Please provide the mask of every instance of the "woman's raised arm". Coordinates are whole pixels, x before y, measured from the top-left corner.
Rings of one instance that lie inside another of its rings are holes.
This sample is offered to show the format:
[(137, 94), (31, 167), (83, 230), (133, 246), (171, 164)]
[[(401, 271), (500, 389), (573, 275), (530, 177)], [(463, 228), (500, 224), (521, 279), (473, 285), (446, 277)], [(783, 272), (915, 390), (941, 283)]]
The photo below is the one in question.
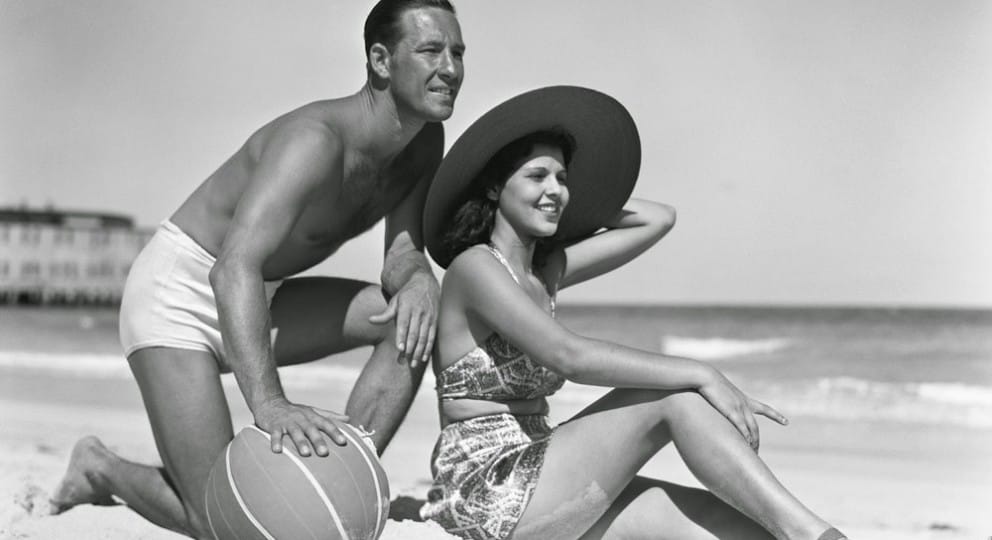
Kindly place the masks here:
[(558, 285), (559, 289), (585, 281), (613, 270), (632, 260), (656, 243), (670, 231), (676, 220), (675, 208), (665, 204), (641, 199), (631, 199), (614, 219), (604, 225), (605, 230), (564, 248), (563, 253), (556, 254), (549, 264), (558, 267), (551, 269), (552, 279), (559, 275)]

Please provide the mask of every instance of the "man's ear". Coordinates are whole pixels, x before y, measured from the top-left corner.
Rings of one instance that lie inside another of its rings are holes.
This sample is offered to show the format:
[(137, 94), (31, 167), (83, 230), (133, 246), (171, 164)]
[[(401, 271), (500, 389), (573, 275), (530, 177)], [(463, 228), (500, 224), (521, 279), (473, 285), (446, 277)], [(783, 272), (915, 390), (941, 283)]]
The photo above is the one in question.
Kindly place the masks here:
[(390, 71), (390, 66), (391, 56), (389, 51), (382, 43), (375, 43), (369, 48), (368, 56), (369, 70), (381, 79), (389, 79)]

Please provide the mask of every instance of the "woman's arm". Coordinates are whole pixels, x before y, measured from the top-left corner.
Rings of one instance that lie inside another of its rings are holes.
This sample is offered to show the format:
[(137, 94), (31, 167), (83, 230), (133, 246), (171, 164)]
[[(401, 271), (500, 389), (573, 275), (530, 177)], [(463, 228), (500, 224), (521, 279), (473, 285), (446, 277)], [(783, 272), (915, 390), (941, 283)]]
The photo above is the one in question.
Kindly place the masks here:
[(459, 296), (459, 303), (470, 317), (476, 318), (490, 329), (498, 333), (533, 360), (572, 381), (584, 384), (614, 387), (698, 391), (722, 414), (729, 419), (749, 442), (756, 445), (758, 432), (754, 414), (761, 414), (781, 423), (787, 422), (782, 415), (770, 407), (748, 397), (715, 368), (696, 360), (644, 351), (605, 341), (580, 336), (563, 327), (531, 299), (512, 279), (501, 265), (487, 251), (470, 249), (457, 257), (446, 273), (444, 287)]
[(604, 341), (579, 336), (562, 326), (531, 299), (514, 281), (498, 261), (486, 250), (468, 249), (453, 261), (445, 275), (444, 286), (446, 295), (454, 294), (459, 297), (458, 303), (468, 315), (502, 336), (532, 359), (571, 380), (585, 384), (619, 387), (638, 387), (668, 389), (699, 388), (710, 378), (713, 368), (695, 360), (647, 352)]
[(660, 203), (639, 199), (631, 199), (611, 221), (605, 224), (606, 230), (566, 247), (562, 254), (557, 255), (551, 262), (559, 267), (550, 272), (554, 278), (560, 276), (558, 283), (559, 289), (585, 281), (613, 270), (634, 259), (665, 236), (675, 223), (676, 213), (673, 207)]

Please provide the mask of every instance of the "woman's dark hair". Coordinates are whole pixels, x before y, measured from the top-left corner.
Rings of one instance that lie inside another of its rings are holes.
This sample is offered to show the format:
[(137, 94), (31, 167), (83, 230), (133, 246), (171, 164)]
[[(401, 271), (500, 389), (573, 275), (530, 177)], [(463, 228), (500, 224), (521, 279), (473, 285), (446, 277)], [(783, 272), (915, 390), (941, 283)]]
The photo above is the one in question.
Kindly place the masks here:
[[(514, 171), (519, 168), (538, 145), (547, 145), (561, 149), (566, 167), (570, 162), (575, 149), (575, 140), (569, 133), (557, 128), (532, 132), (515, 140), (500, 149), (487, 163), (471, 183), (468, 189), (468, 198), (454, 213), (449, 221), (441, 242), (453, 257), (470, 247), (477, 244), (489, 242), (493, 227), (498, 203), (487, 196), (487, 192), (492, 188), (501, 188)], [(534, 266), (538, 268), (543, 267), (554, 246), (553, 237), (539, 239), (535, 247)]]
[(455, 14), (455, 7), (447, 0), (380, 0), (371, 10), (365, 22), (364, 31), (365, 54), (367, 55), (373, 43), (382, 43), (388, 50), (393, 51), (394, 46), (402, 39), (401, 17), (406, 11), (421, 8), (439, 8)]

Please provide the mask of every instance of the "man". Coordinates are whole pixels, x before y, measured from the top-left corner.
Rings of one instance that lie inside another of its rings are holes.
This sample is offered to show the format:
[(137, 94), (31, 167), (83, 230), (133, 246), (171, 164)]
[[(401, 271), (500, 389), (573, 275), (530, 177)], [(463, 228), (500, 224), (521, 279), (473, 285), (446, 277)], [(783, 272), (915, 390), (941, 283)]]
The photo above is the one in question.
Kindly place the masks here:
[[(371, 11), (365, 26), (367, 82), (355, 95), (305, 105), (264, 125), (187, 199), (158, 232), (133, 265), (121, 307), (121, 338), (147, 410), (165, 470), (124, 461), (91, 436), (76, 443), (66, 475), (51, 501), (56, 513), (82, 503), (111, 504), (113, 495), (154, 523), (196, 538), (210, 537), (203, 502), (204, 484), (214, 460), (234, 436), (219, 374), (231, 370), (258, 426), (272, 435), (272, 451), (281, 451), (285, 437), (303, 455), (328, 455), (328, 439), (344, 445), (335, 423), (345, 421), (367, 428), (380, 451), (389, 442), (413, 399), (433, 344), (439, 287), (422, 250), (421, 217), (426, 191), (443, 154), (442, 121), (450, 116), (462, 80), (464, 47), (453, 6), (446, 0), (381, 0)], [(344, 416), (286, 400), (276, 367), (308, 361), (365, 344), (375, 348), (349, 397)], [(312, 267), (385, 217), (386, 247), (380, 285), (337, 278), (285, 278)]]

